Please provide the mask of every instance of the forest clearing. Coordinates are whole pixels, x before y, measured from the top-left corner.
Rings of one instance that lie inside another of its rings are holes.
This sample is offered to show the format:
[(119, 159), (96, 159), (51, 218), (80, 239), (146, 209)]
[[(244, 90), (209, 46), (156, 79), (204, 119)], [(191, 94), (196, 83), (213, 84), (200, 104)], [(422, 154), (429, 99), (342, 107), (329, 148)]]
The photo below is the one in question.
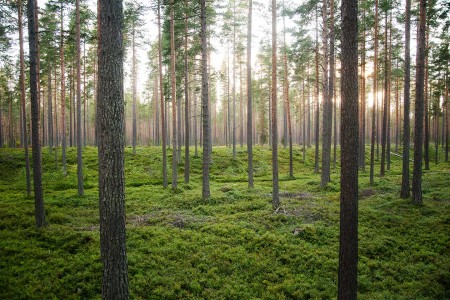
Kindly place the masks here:
[[(314, 151), (308, 148), (305, 163), (300, 148), (294, 148), (295, 179), (288, 178), (288, 150), (280, 148), (280, 209), (274, 213), (271, 204), (270, 148), (254, 147), (255, 187), (248, 190), (246, 174), (246, 148), (238, 148), (236, 160), (231, 160), (231, 148), (215, 147), (212, 154), (211, 175), (211, 200), (203, 201), (201, 195), (201, 157), (192, 157), (191, 183), (179, 185), (178, 190), (163, 189), (161, 178), (161, 149), (157, 147), (138, 147), (134, 157), (131, 148), (125, 149), (126, 221), (130, 297), (134, 299), (278, 299), (336, 298), (337, 286), (339, 215), (339, 166), (331, 172), (332, 182), (324, 189), (319, 188), (320, 174), (314, 174)], [(102, 266), (100, 262), (97, 151), (92, 146), (83, 151), (85, 182), (85, 196), (77, 196), (76, 171), (76, 148), (68, 148), (68, 175), (64, 177), (59, 163), (56, 167), (53, 153), (43, 152), (43, 183), (48, 227), (41, 229), (34, 227), (34, 200), (25, 196), (24, 164), (22, 150), (0, 149), (0, 236), (0, 299), (100, 298)], [(368, 173), (360, 173), (358, 296), (362, 299), (447, 299), (450, 294), (450, 235), (450, 166), (447, 161), (434, 165), (423, 176), (424, 205), (418, 207), (399, 197), (401, 178), (401, 158), (392, 157), (392, 170), (370, 187)], [(177, 169), (182, 174), (182, 162)]]

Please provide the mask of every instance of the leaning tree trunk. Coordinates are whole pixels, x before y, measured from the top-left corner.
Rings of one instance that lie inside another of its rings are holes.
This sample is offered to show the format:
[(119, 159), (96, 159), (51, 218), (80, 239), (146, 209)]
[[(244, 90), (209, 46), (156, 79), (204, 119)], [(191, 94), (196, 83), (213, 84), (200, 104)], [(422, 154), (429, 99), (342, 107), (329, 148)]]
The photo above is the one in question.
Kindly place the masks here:
[(123, 18), (122, 0), (99, 0), (99, 46), (101, 50), (98, 54), (98, 98), (97, 107), (98, 119), (99, 195), (100, 217), (100, 247), (103, 266), (102, 299), (129, 299), (125, 225), (125, 185), (124, 162), (124, 106), (123, 83), (123, 42), (122, 38)]
[(419, 5), (420, 9), (419, 26), (417, 42), (416, 78), (415, 112), (414, 147), (414, 165), (413, 172), (412, 193), (413, 203), (417, 205), (422, 205), (422, 153), (423, 141), (424, 95), (424, 71), (425, 55), (425, 35), (426, 13), (426, 0), (421, 0)]
[(38, 19), (37, 12), (37, 4), (35, 0), (28, 0), (27, 7), (29, 42), (30, 85), (31, 107), (32, 139), (33, 174), (35, 206), (35, 212), (36, 226), (41, 227), (46, 225), (42, 184), (42, 166), (41, 147), (39, 139), (39, 115), (38, 68), (38, 40), (37, 23)]

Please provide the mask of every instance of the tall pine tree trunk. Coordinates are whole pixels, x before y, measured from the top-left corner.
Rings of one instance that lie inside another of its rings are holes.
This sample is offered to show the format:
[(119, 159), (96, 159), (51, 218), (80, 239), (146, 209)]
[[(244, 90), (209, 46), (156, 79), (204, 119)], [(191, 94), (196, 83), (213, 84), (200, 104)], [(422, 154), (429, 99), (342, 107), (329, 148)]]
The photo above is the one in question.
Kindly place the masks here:
[(201, 8), (201, 53), (202, 85), (202, 114), (203, 136), (203, 146), (202, 169), (202, 198), (205, 200), (209, 199), (210, 195), (210, 190), (209, 171), (211, 159), (211, 150), (209, 113), (209, 98), (207, 60), (207, 39), (206, 16), (206, 0), (200, 0)]
[[(30, 165), (29, 160), (29, 151), (28, 140), (27, 125), (26, 102), (25, 75), (24, 49), (23, 48), (23, 33), (22, 10), (22, 4), (21, 0), (19, 0), (17, 4), (18, 8), (19, 41), (20, 61), (20, 88), (21, 110), (22, 118), (23, 122), (22, 131), (24, 151), (25, 158), (26, 174), (26, 189), (27, 197), (30, 197), (31, 193)], [(1, 113), (0, 116), (0, 123), (2, 122), (1, 119)], [(0, 139), (2, 138), (2, 134), (0, 133)], [(1, 106), (0, 108), (1, 112), (3, 109)], [(0, 131), (2, 130), (0, 125)], [(1, 140), (0, 144), (2, 144)]]
[(42, 182), (42, 166), (41, 147), (39, 139), (39, 94), (38, 83), (39, 79), (38, 74), (38, 40), (37, 23), (38, 19), (37, 12), (37, 4), (35, 0), (28, 0), (27, 7), (29, 46), (30, 83), (31, 107), (32, 139), (33, 174), (35, 207), (35, 218), (37, 227), (41, 227), (46, 225), (46, 220), (44, 206)]
[(172, 140), (173, 147), (172, 156), (172, 188), (177, 188), (177, 161), (178, 163), (177, 154), (177, 115), (176, 83), (175, 54), (174, 17), (174, 0), (171, 0), (170, 5), (170, 31), (171, 53), (171, 86), (172, 108), (172, 133), (173, 131)]
[(410, 14), (411, 6), (411, 0), (406, 0), (405, 11), (405, 62), (404, 67), (405, 71), (404, 76), (404, 109), (403, 140), (403, 150), (402, 157), (403, 155), (402, 168), (402, 181), (401, 192), (400, 194), (402, 198), (409, 198), (410, 194), (410, 185), (409, 181), (410, 173), (409, 167), (410, 135), (410, 118), (408, 117), (410, 114), (410, 26), (411, 18)]
[[(60, 32), (60, 51), (61, 85), (61, 130), (62, 160), (63, 174), (67, 175), (66, 150), (67, 141), (66, 132), (66, 119), (65, 115), (66, 111), (65, 94), (65, 68), (64, 45), (64, 15), (63, 11), (64, 9), (62, 0), (61, 2), (60, 13), (61, 22), (60, 27), (61, 25)], [(70, 124), (71, 128), (72, 133), (72, 124)], [(73, 107), (71, 104), (71, 109)]]
[(414, 166), (413, 170), (412, 193), (413, 203), (417, 205), (422, 205), (422, 154), (423, 140), (424, 98), (424, 82), (425, 46), (425, 35), (426, 13), (426, 0), (420, 0), (419, 8), (419, 23), (417, 43), (416, 74), (415, 87), (416, 85), (415, 106), (414, 153)]
[(124, 162), (124, 106), (123, 83), (123, 42), (122, 38), (123, 18), (122, 0), (99, 0), (99, 46), (101, 50), (98, 54), (98, 114), (98, 139), (99, 143), (98, 150), (100, 226), (100, 243), (101, 257), (103, 264), (102, 299), (129, 299), (128, 284), (128, 275), (125, 224), (125, 185)]
[(253, 154), (252, 145), (253, 147), (252, 138), (252, 122), (253, 124), (252, 113), (253, 110), (252, 105), (252, 83), (251, 52), (252, 30), (252, 0), (249, 0), (248, 14), (247, 25), (247, 142), (248, 164), (248, 188), (254, 188), (253, 171)]
[(358, 146), (358, 124), (358, 49), (357, 0), (343, 0), (341, 5), (342, 27), (342, 65), (341, 78), (346, 79), (341, 81), (342, 108), (341, 115), (342, 141), (341, 145), (340, 220), (340, 227), (338, 285), (338, 300), (351, 300), (357, 298), (357, 275), (358, 253)]
[(272, 175), (273, 179), (272, 204), (273, 209), (278, 209), (280, 205), (279, 194), (278, 169), (278, 144), (277, 111), (277, 7), (276, 0), (272, 0), (272, 84), (272, 97), (271, 101), (272, 103), (272, 112), (271, 110), (272, 118)]
[[(184, 57), (185, 77), (184, 81), (185, 103), (185, 155), (184, 178), (184, 182), (189, 184), (190, 160), (189, 154), (190, 138), (190, 117), (189, 88), (189, 79), (188, 56), (188, 17), (186, 13), (185, 18), (185, 29), (184, 46), (185, 50)], [(187, 0), (185, 0), (185, 6), (187, 7), (188, 3)]]
[(377, 121), (376, 123), (377, 115), (378, 89), (377, 85), (378, 81), (377, 73), (378, 71), (378, 37), (378, 0), (375, 0), (375, 17), (374, 32), (375, 30), (374, 37), (374, 63), (373, 70), (374, 68), (373, 75), (373, 99), (372, 116), (371, 140), (370, 163), (370, 170), (369, 179), (371, 186), (374, 182), (374, 171), (375, 149), (375, 145), (377, 137)]
[(84, 191), (83, 174), (82, 151), (83, 144), (82, 143), (81, 118), (81, 64), (80, 57), (81, 53), (80, 44), (80, 0), (76, 0), (76, 57), (77, 79), (76, 78), (77, 86), (76, 90), (77, 104), (77, 169), (78, 191), (78, 195), (83, 197)]

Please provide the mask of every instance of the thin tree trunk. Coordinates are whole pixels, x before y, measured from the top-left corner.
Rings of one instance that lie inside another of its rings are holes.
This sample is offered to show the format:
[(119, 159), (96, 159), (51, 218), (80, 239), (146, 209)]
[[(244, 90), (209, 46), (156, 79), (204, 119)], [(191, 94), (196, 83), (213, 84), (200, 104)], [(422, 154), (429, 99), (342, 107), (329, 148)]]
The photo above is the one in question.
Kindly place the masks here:
[(132, 81), (132, 141), (133, 155), (136, 155), (137, 132), (137, 121), (136, 112), (137, 99), (136, 66), (136, 62), (135, 39), (135, 25), (133, 20), (131, 27), (132, 25)]
[(361, 76), (360, 113), (360, 120), (359, 124), (360, 128), (359, 135), (359, 166), (362, 172), (366, 171), (365, 157), (366, 135), (366, 85), (366, 80), (365, 76), (366, 72), (365, 70), (366, 64), (366, 31), (365, 18), (366, 20), (365, 8), (363, 7), (362, 23), (363, 31), (362, 35), (361, 58)]
[(370, 164), (370, 168), (369, 181), (372, 186), (374, 182), (374, 169), (375, 149), (375, 145), (377, 137), (377, 121), (376, 123), (377, 115), (377, 110), (378, 94), (377, 96), (378, 89), (377, 85), (378, 81), (377, 75), (378, 69), (377, 67), (378, 53), (378, 0), (375, 0), (375, 18), (374, 31), (375, 29), (374, 37), (375, 35), (374, 42), (374, 64), (373, 69), (374, 67), (373, 76), (373, 99), (372, 116), (371, 145)]
[(162, 52), (161, 29), (161, 17), (160, 13), (161, 7), (160, 1), (158, 0), (158, 55), (159, 77), (159, 91), (161, 110), (162, 145), (162, 163), (163, 187), (167, 188), (168, 184), (167, 171), (167, 161), (166, 140), (167, 129), (166, 122), (166, 114), (164, 96), (164, 89), (162, 67)]
[(414, 152), (414, 167), (413, 172), (412, 193), (413, 203), (416, 205), (422, 205), (422, 157), (423, 137), (424, 99), (424, 78), (425, 48), (425, 35), (426, 13), (426, 0), (420, 0), (419, 8), (420, 6), (419, 29), (418, 27), (417, 49), (416, 72), (416, 84), (415, 107)]
[(323, 131), (322, 140), (322, 158), (321, 181), (321, 187), (325, 187), (329, 181), (330, 183), (330, 168), (331, 146), (332, 120), (332, 106), (330, 90), (330, 81), (331, 76), (328, 75), (329, 57), (329, 49), (330, 49), (327, 24), (328, 23), (327, 0), (323, 0), (322, 9), (323, 26), (322, 31), (323, 55), (323, 63), (322, 67), (323, 71), (323, 117), (322, 122), (323, 126), (322, 131)]
[(233, 64), (232, 62), (233, 68), (232, 72), (233, 80), (233, 117), (232, 115), (233, 120), (232, 141), (232, 150), (233, 160), (237, 159), (236, 158), (236, 79), (235, 81), (236, 75), (236, 23), (236, 1), (233, 1), (234, 7), (233, 37)]
[(391, 108), (391, 90), (392, 64), (391, 66), (392, 59), (391, 55), (392, 51), (392, 15), (390, 12), (389, 29), (389, 48), (388, 55), (388, 74), (387, 78), (388, 82), (387, 97), (386, 96), (387, 102), (387, 123), (386, 144), (387, 142), (386, 151), (386, 169), (390, 171), (390, 166), (391, 158), (390, 160), (391, 144), (391, 112), (390, 114)]
[(318, 14), (316, 6), (315, 15), (315, 25), (316, 30), (315, 43), (316, 47), (315, 48), (315, 100), (316, 104), (315, 111), (315, 149), (315, 173), (320, 173), (319, 166), (319, 131), (320, 133), (319, 126), (320, 109), (319, 98), (319, 56), (318, 27)]
[[(60, 59), (61, 75), (60, 73), (61, 79), (61, 132), (62, 132), (61, 136), (62, 150), (62, 161), (63, 173), (65, 177), (67, 174), (66, 151), (66, 145), (67, 141), (66, 134), (65, 110), (66, 112), (65, 95), (65, 70), (64, 47), (64, 24), (63, 3), (61, 0), (60, 16), (61, 20), (60, 37)], [(72, 122), (70, 122), (71, 130), (72, 133)], [(71, 104), (71, 109), (73, 107)], [(72, 134), (71, 139), (72, 141)]]
[(205, 201), (210, 198), (210, 188), (209, 171), (211, 159), (211, 149), (210, 151), (211, 143), (210, 139), (209, 104), (208, 73), (207, 66), (207, 44), (206, 1), (204, 0), (200, 0), (201, 8), (201, 52), (202, 66), (201, 64), (202, 72), (202, 110), (203, 136), (203, 146), (202, 169), (202, 197)]
[(410, 22), (411, 22), (410, 18), (411, 0), (406, 0), (405, 15), (405, 61), (404, 88), (404, 104), (403, 145), (403, 150), (402, 177), (402, 181), (401, 192), (400, 194), (402, 198), (409, 198), (410, 194), (410, 185), (409, 180), (410, 174), (409, 165), (409, 161), (410, 153), (409, 155), (410, 145), (410, 120), (408, 116), (410, 115)]
[[(31, 183), (30, 174), (29, 151), (28, 140), (27, 125), (26, 102), (25, 77), (24, 49), (23, 48), (23, 33), (22, 10), (22, 4), (21, 0), (19, 0), (17, 4), (18, 8), (19, 41), (20, 61), (20, 86), (21, 108), (22, 118), (23, 122), (22, 133), (24, 149), (25, 158), (26, 174), (26, 189), (27, 197), (31, 197)], [(2, 121), (0, 112), (0, 114), (0, 124)], [(0, 111), (4, 110), (0, 106)], [(0, 133), (0, 139), (2, 138), (2, 134)], [(1, 140), (0, 144), (4, 144)], [(0, 125), (0, 131), (2, 130)]]
[(334, 130), (333, 164), (334, 168), (336, 168), (337, 136), (337, 116), (336, 112), (337, 110), (337, 106), (335, 92), (335, 33), (334, 28), (335, 24), (334, 19), (334, 0), (330, 0), (330, 30), (329, 34), (330, 52), (330, 63), (329, 86), (328, 99), (330, 118), (329, 130), (330, 132), (330, 146), (331, 148), (331, 143), (332, 127), (331, 120), (334, 120)]
[(172, 155), (172, 187), (173, 189), (177, 188), (177, 135), (177, 124), (176, 89), (176, 85), (175, 52), (174, 19), (174, 0), (171, 0), (170, 5), (170, 31), (171, 53), (171, 86), (172, 108), (172, 130), (173, 134), (172, 139), (173, 148)]
[(386, 156), (387, 129), (387, 121), (389, 96), (388, 89), (389, 80), (388, 79), (388, 71), (389, 67), (388, 56), (388, 15), (386, 11), (385, 16), (385, 23), (384, 46), (384, 91), (383, 104), (382, 127), (382, 131), (381, 146), (382, 150), (381, 155), (381, 164), (380, 175), (381, 177), (385, 176)]
[(272, 113), (272, 171), (273, 183), (272, 202), (272, 206), (274, 210), (278, 209), (280, 205), (279, 194), (278, 169), (278, 145), (277, 112), (277, 7), (276, 0), (272, 0), (272, 92)]
[(81, 52), (80, 45), (80, 0), (76, 0), (76, 53), (77, 81), (77, 90), (76, 94), (77, 100), (77, 168), (78, 190), (78, 195), (83, 197), (84, 191), (83, 174), (82, 151), (82, 142), (81, 119), (81, 65), (80, 56)]
[[(289, 94), (288, 68), (287, 59), (287, 46), (285, 36), (285, 18), (283, 15), (283, 37), (284, 51), (283, 55), (284, 67), (284, 97), (286, 116), (285, 120), (287, 120), (287, 136), (289, 147), (289, 177), (292, 178), (294, 177), (293, 172), (293, 159), (292, 136), (292, 131), (290, 111)], [(284, 6), (284, 1), (283, 4)]]
[[(188, 56), (188, 17), (186, 13), (185, 20), (185, 34), (184, 41), (185, 53), (184, 57), (185, 71), (185, 83), (184, 87), (185, 91), (185, 156), (184, 177), (184, 182), (189, 184), (190, 162), (189, 152), (190, 140), (190, 119), (189, 86), (189, 79)], [(188, 7), (188, 2), (189, 1), (185, 0), (185, 6)]]
[(36, 225), (38, 227), (42, 227), (46, 225), (46, 221), (42, 185), (42, 165), (41, 148), (39, 138), (39, 113), (38, 64), (38, 39), (37, 24), (38, 20), (37, 11), (37, 4), (35, 0), (28, 0), (27, 7), (29, 46), (30, 83), (31, 107), (32, 137), (33, 176), (34, 182), (35, 215)]
[(252, 127), (253, 118), (252, 114), (253, 110), (252, 103), (252, 69), (251, 65), (252, 61), (251, 59), (252, 25), (252, 0), (249, 0), (248, 14), (247, 25), (247, 142), (248, 164), (248, 188), (254, 188), (253, 169), (253, 158)]
[[(429, 165), (430, 159), (429, 149), (430, 139), (429, 112), (428, 89), (428, 54), (425, 59), (425, 66), (424, 73), (425, 71), (424, 84), (424, 139), (424, 151), (425, 171), (430, 169)], [(428, 45), (429, 35), (429, 26), (427, 23), (426, 34), (426, 49), (430, 48)]]
[(52, 72), (51, 68), (49, 68), (48, 77), (48, 83), (47, 108), (47, 124), (48, 124), (47, 128), (49, 153), (53, 152), (52, 151), (53, 145), (53, 118), (52, 97)]

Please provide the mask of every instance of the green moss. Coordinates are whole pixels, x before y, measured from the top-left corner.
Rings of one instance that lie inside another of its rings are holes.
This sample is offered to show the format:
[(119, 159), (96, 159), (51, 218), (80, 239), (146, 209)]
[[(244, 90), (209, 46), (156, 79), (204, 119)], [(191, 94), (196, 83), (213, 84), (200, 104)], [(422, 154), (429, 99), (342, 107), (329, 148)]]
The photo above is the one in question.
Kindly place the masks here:
[[(271, 204), (271, 153), (267, 147), (254, 147), (255, 189), (247, 188), (247, 154), (245, 148), (238, 148), (236, 159), (232, 160), (231, 149), (224, 147), (214, 147), (211, 168), (211, 199), (206, 202), (201, 199), (201, 156), (191, 159), (191, 182), (183, 184), (184, 157), (178, 168), (180, 183), (176, 190), (162, 188), (161, 149), (154, 147), (138, 147), (134, 156), (130, 147), (125, 150), (127, 234), (130, 292), (132, 299), (328, 299), (336, 297), (337, 285), (339, 218), (339, 168), (331, 170), (331, 183), (320, 189), (320, 174), (314, 174), (314, 148), (307, 149), (305, 162), (300, 148), (294, 147), (294, 178), (288, 178), (288, 150), (280, 148), (280, 209), (274, 213)], [(0, 181), (0, 299), (88, 299), (100, 297), (102, 268), (99, 247), (97, 150), (89, 147), (83, 150), (86, 194), (82, 197), (77, 197), (76, 148), (68, 148), (68, 173), (64, 177), (60, 166), (56, 167), (53, 154), (43, 151), (43, 178), (46, 213), (49, 226), (39, 230), (34, 227), (34, 201), (25, 197), (23, 150), (17, 149), (0, 149), (0, 170), (3, 175)], [(450, 194), (449, 163), (441, 163), (423, 174), (424, 206), (417, 207), (398, 197), (401, 178), (401, 161), (395, 156), (385, 178), (375, 177), (375, 185), (369, 186), (368, 173), (360, 173), (359, 232), (359, 299), (444, 299), (449, 297), (450, 241)]]

